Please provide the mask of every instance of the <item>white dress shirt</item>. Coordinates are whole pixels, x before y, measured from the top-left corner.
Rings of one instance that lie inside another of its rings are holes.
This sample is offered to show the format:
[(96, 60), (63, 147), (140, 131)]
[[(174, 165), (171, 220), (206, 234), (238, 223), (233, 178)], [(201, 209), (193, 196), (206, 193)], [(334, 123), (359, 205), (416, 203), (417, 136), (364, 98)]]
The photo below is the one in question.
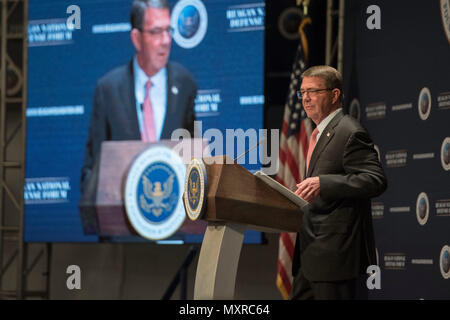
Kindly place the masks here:
[(343, 108), (338, 108), (338, 109), (334, 111), (330, 114), (317, 125), (318, 132), (316, 140), (318, 142), (321, 135), (323, 131), (326, 127), (331, 121), (342, 109)]

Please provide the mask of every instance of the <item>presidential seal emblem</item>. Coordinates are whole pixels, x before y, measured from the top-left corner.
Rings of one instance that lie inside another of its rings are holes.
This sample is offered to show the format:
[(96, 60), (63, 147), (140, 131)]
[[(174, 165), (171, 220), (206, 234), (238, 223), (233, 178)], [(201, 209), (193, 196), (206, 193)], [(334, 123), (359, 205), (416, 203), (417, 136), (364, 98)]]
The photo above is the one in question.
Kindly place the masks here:
[(152, 240), (159, 240), (167, 238), (177, 231), (184, 221), (185, 217), (182, 201), (183, 187), (183, 182), (186, 171), (185, 165), (179, 155), (170, 149), (164, 146), (156, 146), (148, 149), (141, 153), (134, 161), (131, 166), (126, 179), (124, 195), (125, 208), (129, 221), (138, 234), (143, 237)]
[(187, 215), (189, 219), (194, 221), (202, 217), (205, 211), (207, 178), (205, 165), (201, 159), (193, 158), (190, 162), (188, 166), (185, 180), (184, 193), (184, 204)]
[(427, 194), (425, 192), (421, 192), (423, 193), (420, 193), (417, 199), (416, 206), (416, 216), (419, 223), (422, 226), (426, 224), (429, 216), (429, 202)]
[(173, 38), (178, 45), (183, 48), (188, 49), (195, 47), (203, 40), (207, 30), (208, 20), (206, 8), (200, 0), (179, 0), (173, 9), (171, 17), (171, 25), (174, 30)]

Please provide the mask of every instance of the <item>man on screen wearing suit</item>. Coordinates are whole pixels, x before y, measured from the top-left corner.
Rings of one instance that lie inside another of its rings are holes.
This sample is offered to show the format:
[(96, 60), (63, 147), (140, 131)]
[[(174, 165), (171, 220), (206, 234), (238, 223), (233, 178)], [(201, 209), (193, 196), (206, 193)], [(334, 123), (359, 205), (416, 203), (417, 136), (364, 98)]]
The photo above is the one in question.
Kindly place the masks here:
[(341, 74), (334, 68), (327, 66), (314, 66), (303, 72), (300, 91), (303, 107), (308, 116), (317, 126), (311, 135), (305, 179), (297, 185), (296, 194), (308, 201), (309, 205), (305, 207), (301, 230), (297, 236), (292, 271), (294, 278), (290, 299), (355, 299), (358, 277), (366, 272), (367, 266), (376, 265), (375, 246), (372, 223), (370, 198), (378, 196), (386, 190), (387, 182), (369, 134), (355, 119), (348, 115), (344, 115), (342, 110), (343, 90)]
[(98, 81), (95, 92), (89, 132), (81, 178), (81, 186), (82, 192), (92, 173), (92, 169), (97, 160), (102, 142), (108, 140), (141, 140), (151, 142), (161, 139), (170, 139), (172, 132), (178, 128), (184, 128), (193, 133), (194, 121), (194, 104), (197, 91), (197, 85), (189, 72), (179, 64), (172, 62), (168, 62), (171, 46), (172, 36), (172, 30), (170, 26), (170, 9), (166, 0), (134, 0), (130, 15), (132, 28), (130, 35), (136, 54), (132, 61), (109, 72)]

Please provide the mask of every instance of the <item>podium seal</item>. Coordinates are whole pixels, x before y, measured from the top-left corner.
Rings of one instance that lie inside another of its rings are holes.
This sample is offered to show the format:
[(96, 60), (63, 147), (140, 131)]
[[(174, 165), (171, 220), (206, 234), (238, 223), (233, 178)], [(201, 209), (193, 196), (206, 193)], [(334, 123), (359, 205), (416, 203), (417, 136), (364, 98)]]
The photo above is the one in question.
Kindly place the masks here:
[(124, 195), (125, 208), (130, 223), (140, 236), (152, 240), (159, 240), (167, 238), (177, 231), (184, 221), (185, 217), (182, 201), (183, 187), (182, 182), (186, 172), (185, 166), (180, 156), (170, 149), (164, 146), (155, 146), (146, 150), (139, 154), (132, 164), (126, 179)]
[(184, 204), (187, 215), (189, 219), (194, 221), (202, 217), (205, 211), (207, 178), (205, 165), (201, 159), (193, 158), (188, 165), (186, 174), (184, 190)]

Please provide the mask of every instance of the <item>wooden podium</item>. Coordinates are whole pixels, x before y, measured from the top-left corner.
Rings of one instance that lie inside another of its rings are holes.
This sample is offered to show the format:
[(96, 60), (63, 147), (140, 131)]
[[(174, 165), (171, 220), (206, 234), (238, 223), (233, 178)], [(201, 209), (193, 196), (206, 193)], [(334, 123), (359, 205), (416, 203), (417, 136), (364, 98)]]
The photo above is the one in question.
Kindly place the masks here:
[(250, 229), (266, 232), (299, 232), (303, 214), (299, 206), (255, 176), (238, 164), (227, 164), (223, 156), (204, 159), (207, 177), (206, 209), (202, 218), (208, 222), (202, 245), (197, 268), (194, 291), (194, 299), (233, 299), (239, 259), (245, 230)]

